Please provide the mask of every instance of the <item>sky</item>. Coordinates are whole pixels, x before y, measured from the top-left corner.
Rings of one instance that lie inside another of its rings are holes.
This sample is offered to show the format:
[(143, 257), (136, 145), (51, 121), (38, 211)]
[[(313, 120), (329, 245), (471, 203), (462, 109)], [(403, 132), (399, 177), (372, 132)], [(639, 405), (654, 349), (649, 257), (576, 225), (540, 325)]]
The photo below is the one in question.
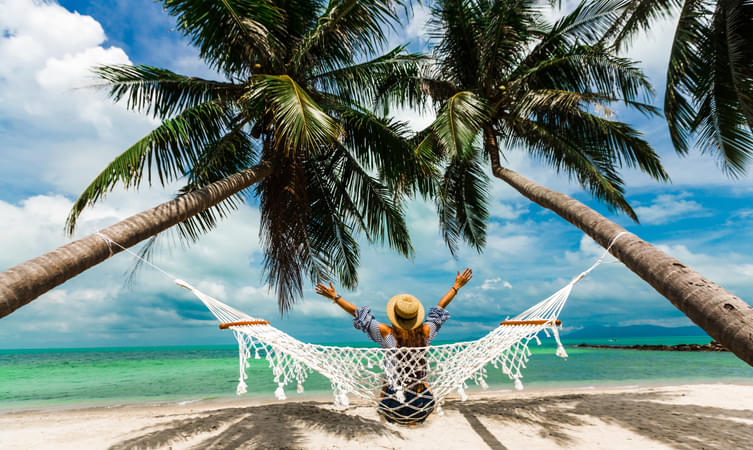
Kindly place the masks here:
[[(0, 0), (0, 271), (71, 241), (63, 232), (64, 221), (74, 199), (111, 159), (159, 124), (155, 120), (113, 103), (97, 88), (88, 68), (100, 64), (151, 64), (189, 75), (217, 78), (186, 39), (174, 31), (175, 21), (151, 0), (69, 1)], [(387, 319), (383, 312), (388, 299), (399, 292), (414, 293), (428, 308), (452, 286), (456, 271), (470, 266), (475, 275), (449, 307), (452, 317), (442, 330), (442, 340), (478, 338), (504, 319), (549, 296), (590, 265), (602, 253), (600, 247), (569, 223), (532, 203), (498, 180), (492, 181), (487, 246), (481, 255), (464, 247), (454, 259), (443, 244), (431, 202), (412, 200), (405, 211), (417, 256), (409, 261), (382, 247), (361, 246), (360, 286), (354, 291), (338, 289), (345, 298), (359, 305), (371, 305), (378, 318)], [(618, 108), (617, 116), (641, 130), (660, 154), (673, 182), (660, 184), (635, 171), (625, 170), (627, 197), (641, 219), (640, 225), (608, 211), (575, 183), (518, 151), (506, 151), (507, 166), (546, 186), (572, 195), (742, 298), (753, 299), (753, 175), (734, 180), (725, 176), (714, 158), (695, 150), (683, 159), (674, 154), (663, 118), (646, 118)], [(125, 276), (135, 261), (127, 254), (119, 254), (0, 320), (0, 348), (231, 344), (233, 336), (220, 330), (199, 301), (158, 272), (145, 268), (130, 285)], [(303, 298), (285, 318), (279, 315), (273, 293), (263, 284), (258, 211), (251, 201), (199, 243), (186, 248), (177, 243), (157, 252), (154, 263), (215, 297), (254, 316), (265, 318), (299, 339), (318, 342), (355, 341), (366, 338), (353, 327), (348, 315), (306, 286)], [(691, 325), (690, 320), (620, 263), (603, 264), (575, 288), (562, 314), (565, 334), (598, 326), (655, 325), (677, 327)], [(138, 190), (117, 190), (81, 217), (76, 237), (82, 237), (173, 197), (176, 187), (145, 186)], [(670, 19), (656, 24), (626, 54), (640, 62), (657, 89), (656, 105), (662, 104), (664, 74), (674, 23)], [(390, 45), (409, 43), (412, 50), (426, 50), (431, 44), (427, 36), (428, 7), (418, 5), (402, 26), (390, 35)], [(394, 113), (417, 130), (430, 123), (433, 117), (402, 110)], [(564, 1), (565, 11), (576, 3)]]

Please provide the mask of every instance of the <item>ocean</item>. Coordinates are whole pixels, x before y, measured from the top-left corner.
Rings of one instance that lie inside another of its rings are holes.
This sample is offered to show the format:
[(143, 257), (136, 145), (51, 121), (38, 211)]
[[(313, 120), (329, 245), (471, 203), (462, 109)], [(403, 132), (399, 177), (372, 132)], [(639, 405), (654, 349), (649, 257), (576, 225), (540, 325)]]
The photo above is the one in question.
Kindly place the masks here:
[[(189, 347), (142, 347), (0, 350), (0, 411), (58, 406), (107, 406), (134, 403), (175, 403), (234, 397), (238, 374), (237, 346), (193, 346)], [(623, 338), (611, 343), (604, 339), (578, 339), (571, 342), (563, 340), (570, 358), (562, 359), (554, 355), (555, 347), (546, 341), (541, 347), (533, 345), (531, 359), (523, 373), (523, 385), (534, 388), (638, 385), (710, 382), (734, 382), (753, 383), (753, 369), (730, 353), (665, 352), (576, 348), (569, 346), (577, 343), (630, 345), (637, 344), (709, 343), (708, 337), (692, 337)], [(248, 396), (272, 401), (275, 387), (272, 374), (265, 360), (251, 360), (247, 372)], [(323, 377), (314, 373), (304, 384), (307, 393), (330, 393), (330, 383)], [(488, 366), (490, 389), (512, 389), (512, 382), (499, 371)], [(290, 399), (296, 399), (295, 386), (288, 386), (286, 390)]]

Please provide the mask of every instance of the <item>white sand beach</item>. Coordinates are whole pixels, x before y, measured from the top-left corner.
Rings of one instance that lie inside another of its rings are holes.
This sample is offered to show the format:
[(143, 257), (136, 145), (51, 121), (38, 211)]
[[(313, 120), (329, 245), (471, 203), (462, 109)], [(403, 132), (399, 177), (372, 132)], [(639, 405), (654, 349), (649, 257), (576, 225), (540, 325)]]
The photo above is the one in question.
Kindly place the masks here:
[(450, 397), (446, 402), (443, 415), (433, 415), (425, 424), (409, 427), (393, 425), (380, 420), (373, 407), (355, 402), (345, 409), (335, 409), (330, 402), (323, 399), (301, 401), (261, 402), (245, 399), (166, 405), (130, 405), (106, 408), (60, 409), (7, 412), (0, 414), (0, 449), (61, 449), (198, 448), (221, 449), (244, 448), (291, 448), (334, 449), (357, 448), (448, 448), (537, 449), (566, 448), (653, 449), (753, 449), (753, 385), (733, 384), (699, 384), (649, 387), (611, 387), (513, 391), (489, 391), (472, 393), (466, 403)]

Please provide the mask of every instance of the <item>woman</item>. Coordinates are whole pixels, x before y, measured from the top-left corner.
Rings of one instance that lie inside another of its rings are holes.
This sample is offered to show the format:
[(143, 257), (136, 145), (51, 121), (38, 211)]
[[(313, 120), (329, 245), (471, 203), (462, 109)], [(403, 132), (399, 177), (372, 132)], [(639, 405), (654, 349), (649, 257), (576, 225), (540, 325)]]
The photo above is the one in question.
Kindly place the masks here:
[[(466, 268), (462, 274), (458, 272), (454, 284), (440, 300), (438, 306), (430, 308), (427, 320), (424, 323), (424, 308), (416, 297), (409, 294), (399, 294), (391, 298), (387, 305), (387, 315), (391, 325), (378, 322), (371, 313), (369, 306), (357, 307), (337, 294), (332, 284), (328, 287), (320, 283), (316, 285), (316, 292), (332, 300), (339, 306), (354, 317), (353, 321), (354, 327), (363, 331), (375, 342), (384, 348), (423, 347), (428, 346), (444, 323), (449, 319), (450, 315), (445, 309), (453, 299), (457, 293), (472, 277), (472, 271)], [(398, 395), (390, 386), (385, 386), (379, 410), (389, 422), (406, 423), (421, 423), (432, 413), (434, 406), (433, 396), (427, 388), (425, 381), (426, 360), (420, 356), (414, 363), (410, 373), (403, 375), (409, 379), (417, 381), (405, 390), (402, 401), (397, 400)]]

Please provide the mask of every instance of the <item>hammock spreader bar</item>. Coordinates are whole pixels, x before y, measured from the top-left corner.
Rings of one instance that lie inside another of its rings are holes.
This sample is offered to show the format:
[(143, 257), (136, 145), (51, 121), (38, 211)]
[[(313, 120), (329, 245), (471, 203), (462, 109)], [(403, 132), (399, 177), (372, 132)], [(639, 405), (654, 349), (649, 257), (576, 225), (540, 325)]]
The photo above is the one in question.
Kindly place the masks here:
[(559, 320), (552, 321), (540, 320), (527, 320), (519, 321), (508, 320), (500, 322), (500, 326), (515, 326), (538, 325), (550, 325), (561, 326), (562, 322)]
[(232, 327), (240, 326), (259, 325), (267, 325), (271, 322), (264, 320), (254, 320), (252, 321), (242, 321), (234, 322), (220, 323), (219, 328), (224, 330)]

